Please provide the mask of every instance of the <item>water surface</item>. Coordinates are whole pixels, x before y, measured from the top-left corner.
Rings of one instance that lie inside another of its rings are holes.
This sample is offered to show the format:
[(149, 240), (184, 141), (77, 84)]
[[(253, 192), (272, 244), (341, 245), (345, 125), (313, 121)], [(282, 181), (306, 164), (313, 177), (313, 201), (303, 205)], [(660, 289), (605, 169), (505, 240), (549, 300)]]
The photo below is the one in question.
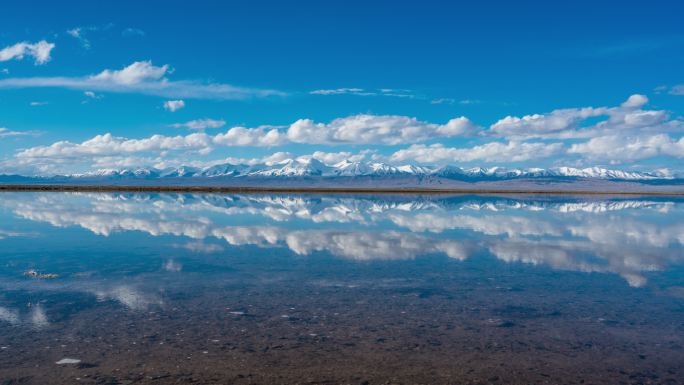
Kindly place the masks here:
[(0, 383), (81, 383), (85, 384), (244, 383), (684, 383), (684, 200), (659, 197), (426, 196), (155, 194), (112, 193), (5, 193), (0, 198)]

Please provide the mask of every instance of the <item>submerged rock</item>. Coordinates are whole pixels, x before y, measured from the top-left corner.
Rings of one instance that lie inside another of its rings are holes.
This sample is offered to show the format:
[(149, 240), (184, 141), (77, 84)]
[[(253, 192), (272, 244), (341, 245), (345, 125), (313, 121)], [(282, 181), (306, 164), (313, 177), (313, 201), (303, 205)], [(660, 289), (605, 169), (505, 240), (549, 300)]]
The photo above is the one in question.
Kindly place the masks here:
[(81, 360), (72, 358), (64, 358), (60, 360), (55, 363), (59, 365), (72, 364), (78, 364), (82, 361)]

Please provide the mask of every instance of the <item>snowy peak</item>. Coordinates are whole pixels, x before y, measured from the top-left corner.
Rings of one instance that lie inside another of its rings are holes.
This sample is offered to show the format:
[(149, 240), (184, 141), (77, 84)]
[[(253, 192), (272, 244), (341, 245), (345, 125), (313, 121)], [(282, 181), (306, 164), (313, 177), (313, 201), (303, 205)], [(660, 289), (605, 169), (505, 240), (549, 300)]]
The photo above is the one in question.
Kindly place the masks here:
[(160, 174), (163, 177), (188, 177), (197, 175), (201, 170), (198, 168), (186, 166), (182, 166), (177, 168), (168, 168), (161, 171)]
[(366, 175), (372, 172), (372, 170), (367, 163), (359, 162), (354, 162), (347, 160), (341, 162), (334, 165), (332, 171), (334, 175), (339, 176), (349, 176)]
[(320, 176), (327, 175), (330, 168), (318, 160), (311, 158), (306, 159), (300, 158), (295, 159), (288, 159), (274, 164), (270, 167), (248, 173), (247, 175), (252, 176), (284, 177), (303, 176)]
[(663, 171), (645, 172), (614, 170), (597, 167), (584, 168), (560, 167), (547, 169), (537, 168), (518, 168), (488, 167), (463, 168), (450, 165), (438, 167), (431, 167), (412, 165), (402, 165), (398, 166), (376, 162), (363, 162), (346, 160), (332, 165), (327, 165), (316, 159), (308, 157), (293, 158), (274, 163), (250, 165), (226, 163), (203, 168), (184, 166), (159, 170), (153, 168), (115, 169), (104, 169), (87, 173), (68, 175), (72, 178), (88, 178), (111, 179), (132, 178), (147, 179), (170, 178), (193, 178), (242, 177), (265, 178), (310, 177), (376, 177), (427, 176), (440, 178), (464, 180), (492, 180), (546, 178), (620, 180), (629, 180), (638, 181), (674, 179), (671, 174)]
[(637, 180), (652, 179), (663, 179), (668, 177), (657, 173), (645, 173), (606, 169), (598, 167), (593, 167), (581, 169), (566, 167), (558, 167), (560, 168), (549, 170), (556, 175), (563, 176), (568, 176), (586, 178), (611, 179)]

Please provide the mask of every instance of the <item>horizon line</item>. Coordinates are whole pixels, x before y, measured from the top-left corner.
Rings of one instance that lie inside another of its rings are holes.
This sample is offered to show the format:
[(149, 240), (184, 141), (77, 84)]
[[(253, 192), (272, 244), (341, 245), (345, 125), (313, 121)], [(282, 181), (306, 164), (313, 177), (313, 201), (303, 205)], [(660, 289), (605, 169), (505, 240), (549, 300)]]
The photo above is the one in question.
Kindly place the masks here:
[(286, 188), (274, 187), (224, 186), (171, 186), (149, 185), (142, 186), (130, 185), (102, 185), (44, 184), (36, 185), (0, 184), (0, 192), (148, 192), (172, 193), (177, 192), (216, 193), (287, 193), (320, 194), (334, 193), (347, 194), (414, 194), (437, 195), (464, 195), (468, 194), (485, 195), (529, 194), (534, 195), (595, 195), (608, 196), (612, 195), (623, 196), (684, 196), (684, 191), (649, 191), (567, 190), (513, 189), (457, 189), (449, 188), (445, 189), (435, 188), (362, 188), (290, 187)]

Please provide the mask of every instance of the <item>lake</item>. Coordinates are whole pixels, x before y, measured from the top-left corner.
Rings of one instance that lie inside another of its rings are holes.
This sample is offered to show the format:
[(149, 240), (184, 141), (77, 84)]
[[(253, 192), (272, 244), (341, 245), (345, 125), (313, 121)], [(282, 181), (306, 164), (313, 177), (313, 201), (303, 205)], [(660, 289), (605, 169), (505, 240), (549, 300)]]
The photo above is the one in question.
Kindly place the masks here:
[(684, 199), (653, 196), (449, 195), (189, 194), (2, 192), (0, 200), (0, 384), (49, 383), (114, 384), (213, 383), (457, 383), (684, 384)]

